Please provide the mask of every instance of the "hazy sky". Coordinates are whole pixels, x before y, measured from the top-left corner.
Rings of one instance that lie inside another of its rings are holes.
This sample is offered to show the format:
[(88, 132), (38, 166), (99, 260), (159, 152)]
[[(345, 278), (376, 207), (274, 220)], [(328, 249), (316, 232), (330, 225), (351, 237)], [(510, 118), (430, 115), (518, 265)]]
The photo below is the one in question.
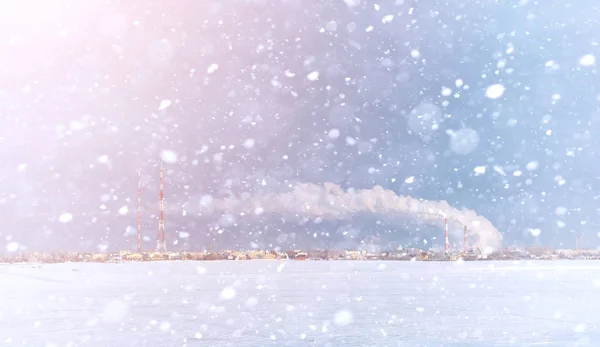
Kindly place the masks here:
[(504, 235), (504, 242), (532, 244), (537, 233), (541, 245), (574, 247), (574, 233), (586, 232), (588, 246), (597, 246), (598, 184), (597, 162), (600, 88), (594, 56), (598, 53), (598, 11), (591, 1), (418, 1), (314, 0), (234, 1), (90, 1), (41, 1), (36, 10), (18, 2), (0, 3), (0, 157), (2, 161), (0, 209), (5, 222), (0, 241), (34, 249), (91, 249), (101, 245), (128, 248), (137, 224), (137, 169), (142, 167), (144, 190), (143, 222), (146, 248), (153, 247), (158, 221), (158, 165), (162, 158), (166, 172), (167, 231), (170, 245), (177, 238), (172, 232), (185, 232), (178, 246), (204, 247), (213, 237), (220, 246), (293, 245), (288, 231), (307, 237), (306, 245), (347, 245), (344, 230), (356, 230), (350, 243), (388, 231), (387, 241), (402, 243), (404, 234), (441, 244), (440, 230), (396, 229), (392, 216), (357, 215), (349, 221), (302, 221), (302, 216), (262, 214), (256, 218), (184, 215), (183, 210), (206, 202), (207, 197), (248, 196), (284, 192), (294, 183), (335, 183), (344, 188), (370, 189), (376, 184), (402, 195), (445, 201), (457, 208), (467, 207), (488, 218)]

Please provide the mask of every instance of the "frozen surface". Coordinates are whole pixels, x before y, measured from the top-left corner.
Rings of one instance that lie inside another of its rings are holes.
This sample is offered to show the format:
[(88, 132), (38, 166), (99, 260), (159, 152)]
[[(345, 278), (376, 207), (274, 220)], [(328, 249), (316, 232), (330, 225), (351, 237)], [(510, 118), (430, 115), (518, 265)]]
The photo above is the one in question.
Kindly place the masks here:
[(600, 305), (600, 263), (590, 261), (441, 263), (312, 261), (230, 261), (226, 262), (166, 262), (110, 264), (66, 264), (44, 265), (39, 268), (29, 265), (0, 265), (0, 346), (354, 346), (593, 346), (599, 341)]

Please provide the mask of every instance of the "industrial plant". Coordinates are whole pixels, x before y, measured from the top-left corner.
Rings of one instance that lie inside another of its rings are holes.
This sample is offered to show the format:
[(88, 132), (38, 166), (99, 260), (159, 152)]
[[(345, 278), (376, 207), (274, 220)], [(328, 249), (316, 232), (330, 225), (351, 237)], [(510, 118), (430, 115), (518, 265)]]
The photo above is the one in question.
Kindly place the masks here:
[(163, 168), (161, 164), (159, 174), (159, 219), (155, 250), (145, 252), (142, 248), (142, 237), (141, 170), (138, 170), (138, 180), (137, 199), (138, 203), (137, 226), (137, 247), (133, 246), (131, 251), (85, 253), (77, 252), (50, 253), (36, 252), (27, 254), (21, 253), (12, 253), (0, 259), (0, 263), (41, 263), (86, 262), (111, 263), (149, 261), (183, 261), (187, 260), (200, 261), (223, 260), (336, 260), (440, 261), (473, 261), (496, 260), (549, 260), (568, 259), (595, 260), (600, 259), (600, 250), (585, 250), (581, 248), (583, 235), (577, 238), (577, 250), (568, 249), (558, 250), (537, 247), (531, 248), (507, 248), (492, 252), (482, 252), (478, 247), (470, 247), (468, 226), (463, 225), (463, 244), (451, 247), (449, 231), (450, 218), (445, 218), (444, 238), (445, 244), (443, 249), (431, 249), (425, 250), (413, 248), (401, 248), (382, 250), (377, 252), (357, 249), (336, 249), (282, 250), (225, 250), (213, 251), (211, 245), (208, 250), (197, 252), (172, 252), (167, 250), (166, 233), (164, 215), (164, 193)]

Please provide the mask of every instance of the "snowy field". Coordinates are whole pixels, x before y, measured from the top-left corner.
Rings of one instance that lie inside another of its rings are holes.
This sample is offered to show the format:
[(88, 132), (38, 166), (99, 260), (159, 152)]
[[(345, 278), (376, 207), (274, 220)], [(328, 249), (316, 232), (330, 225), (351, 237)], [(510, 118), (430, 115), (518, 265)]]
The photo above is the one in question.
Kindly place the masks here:
[(329, 261), (257, 261), (187, 262), (110, 264), (48, 264), (37, 268), (31, 265), (0, 265), (0, 346), (363, 346), (598, 346), (600, 339), (600, 262), (587, 261), (433, 263), (429, 262)]

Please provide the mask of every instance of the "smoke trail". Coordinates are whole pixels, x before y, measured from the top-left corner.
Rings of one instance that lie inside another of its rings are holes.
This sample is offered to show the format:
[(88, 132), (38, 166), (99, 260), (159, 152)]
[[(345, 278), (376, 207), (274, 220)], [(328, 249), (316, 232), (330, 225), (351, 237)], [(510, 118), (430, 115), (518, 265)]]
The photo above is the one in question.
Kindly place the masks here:
[(474, 211), (465, 209), (459, 210), (452, 207), (445, 201), (434, 201), (422, 200), (406, 196), (399, 196), (390, 190), (386, 190), (379, 186), (364, 190), (344, 190), (338, 185), (326, 182), (323, 186), (309, 183), (296, 184), (290, 192), (255, 196), (247, 195), (241, 198), (211, 199), (203, 199), (200, 208), (202, 214), (216, 212), (232, 214), (236, 213), (253, 214), (269, 213), (284, 214), (291, 214), (342, 220), (351, 217), (354, 213), (369, 212), (390, 215), (401, 216), (412, 219), (422, 223), (439, 226), (443, 225), (445, 217), (452, 222), (468, 226), (472, 244), (482, 249), (498, 249), (501, 244), (501, 234), (486, 217), (478, 216)]

